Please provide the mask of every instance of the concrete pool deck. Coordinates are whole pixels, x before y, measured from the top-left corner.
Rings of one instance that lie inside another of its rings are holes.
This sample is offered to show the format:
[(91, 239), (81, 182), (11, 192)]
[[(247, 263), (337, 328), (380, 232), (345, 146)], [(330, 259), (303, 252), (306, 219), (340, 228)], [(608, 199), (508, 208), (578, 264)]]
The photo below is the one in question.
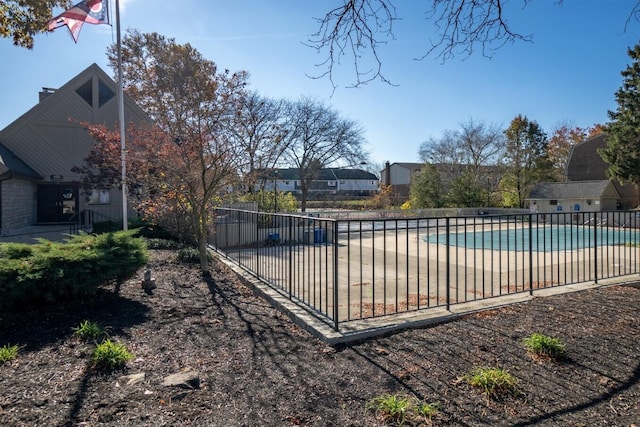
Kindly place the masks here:
[(524, 293), (512, 294), (491, 298), (453, 305), (448, 309), (444, 307), (437, 307), (373, 318), (351, 321), (340, 324), (340, 330), (336, 331), (330, 322), (321, 319), (273, 288), (249, 273), (235, 263), (217, 253), (213, 252), (218, 260), (242, 277), (244, 282), (258, 295), (268, 300), (281, 311), (286, 314), (299, 326), (330, 345), (337, 345), (387, 335), (407, 328), (419, 328), (451, 321), (465, 315), (481, 311), (494, 309), (513, 304), (522, 303), (537, 298), (542, 298), (559, 294), (576, 292), (616, 285), (634, 284), (638, 282), (638, 277), (627, 277), (602, 280), (597, 283), (587, 282), (537, 290), (534, 296)]
[[(341, 235), (338, 242), (338, 299), (340, 330), (336, 332), (330, 316), (316, 315), (286, 295), (257, 279), (235, 263), (223, 257), (219, 258), (244, 277), (258, 293), (266, 297), (289, 314), (298, 324), (330, 344), (336, 344), (388, 333), (405, 328), (418, 327), (450, 320), (463, 315), (545, 296), (637, 281), (639, 250), (634, 248), (620, 252), (618, 247), (601, 249), (615, 252), (615, 258), (598, 267), (625, 273), (618, 277), (599, 278), (596, 283), (592, 274), (594, 255), (592, 251), (582, 249), (557, 253), (540, 253), (530, 258), (519, 252), (477, 250), (455, 247), (449, 249), (449, 269), (445, 266), (446, 246), (423, 241), (424, 233), (406, 231), (395, 233), (392, 239), (380, 232), (372, 232), (369, 239), (348, 239)], [(321, 281), (332, 276), (335, 263), (333, 252), (334, 244), (299, 245), (293, 248), (261, 248), (257, 268), (263, 268), (261, 275), (286, 289), (286, 278), (278, 276), (276, 267), (273, 277), (269, 277), (269, 268), (285, 261), (295, 251), (314, 263), (313, 268), (295, 265), (295, 273), (305, 282), (313, 281), (319, 272)], [(307, 283), (302, 283), (309, 288), (299, 296), (308, 306), (319, 296), (321, 312), (334, 314), (333, 300), (325, 295), (333, 290), (332, 285), (320, 289), (326, 301)], [(421, 308), (405, 306), (397, 311), (399, 301), (415, 302), (417, 297)], [(446, 274), (448, 272), (450, 305), (448, 309), (441, 299), (447, 292)], [(378, 314), (382, 309), (387, 315), (371, 318), (372, 311), (363, 311), (363, 301), (367, 308)], [(233, 253), (234, 257), (248, 257), (251, 252), (239, 250)], [(573, 284), (560, 285), (565, 277), (573, 278)], [(531, 261), (534, 268), (533, 283), (529, 283)], [(533, 290), (533, 297), (528, 291), (530, 285)]]

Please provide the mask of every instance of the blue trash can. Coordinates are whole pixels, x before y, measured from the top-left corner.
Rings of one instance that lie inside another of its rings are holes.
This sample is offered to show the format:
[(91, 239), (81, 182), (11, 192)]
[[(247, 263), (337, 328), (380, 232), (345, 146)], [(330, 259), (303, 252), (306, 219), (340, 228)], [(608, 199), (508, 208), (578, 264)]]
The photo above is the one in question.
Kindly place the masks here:
[(324, 230), (320, 228), (316, 228), (314, 231), (314, 243), (324, 243), (325, 241)]

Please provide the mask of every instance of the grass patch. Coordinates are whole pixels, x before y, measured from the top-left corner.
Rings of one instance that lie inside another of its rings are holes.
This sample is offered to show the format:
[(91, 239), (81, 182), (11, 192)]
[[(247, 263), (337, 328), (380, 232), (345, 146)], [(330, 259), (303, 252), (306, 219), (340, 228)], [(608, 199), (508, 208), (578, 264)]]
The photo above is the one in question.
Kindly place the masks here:
[(1, 347), (0, 348), (0, 363), (4, 363), (12, 360), (16, 358), (18, 353), (18, 348), (17, 344), (12, 346), (7, 344)]
[(97, 340), (105, 335), (105, 330), (97, 324), (87, 320), (83, 320), (78, 327), (72, 328), (74, 332), (73, 335), (85, 341), (92, 340)]
[(523, 340), (524, 346), (534, 359), (548, 359), (559, 360), (566, 356), (566, 345), (561, 340), (538, 333), (534, 333)]
[(124, 367), (126, 363), (134, 357), (123, 344), (112, 341), (108, 339), (97, 345), (94, 350), (92, 359), (94, 364), (98, 369), (109, 370), (116, 370)]
[(375, 412), (376, 416), (380, 417), (385, 424), (401, 426), (407, 423), (413, 424), (424, 422), (430, 422), (433, 417), (437, 415), (438, 411), (438, 403), (428, 403), (422, 402), (415, 398), (403, 395), (395, 394), (386, 394), (374, 398), (367, 403), (366, 408), (369, 411)]
[(507, 371), (501, 368), (496, 367), (488, 368), (477, 368), (460, 378), (465, 382), (475, 388), (477, 388), (490, 397), (494, 399), (500, 399), (509, 396), (516, 396), (522, 393), (518, 390), (518, 380)]

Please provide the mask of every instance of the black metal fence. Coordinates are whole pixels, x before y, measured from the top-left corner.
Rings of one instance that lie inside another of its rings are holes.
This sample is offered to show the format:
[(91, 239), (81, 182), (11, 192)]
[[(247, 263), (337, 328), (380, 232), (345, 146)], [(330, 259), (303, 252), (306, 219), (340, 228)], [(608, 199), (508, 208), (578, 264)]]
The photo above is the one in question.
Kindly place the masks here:
[(420, 218), (378, 218), (338, 220), (301, 215), (273, 214), (221, 208), (217, 213), (212, 244), (219, 251), (269, 285), (329, 323), (337, 330), (345, 322), (451, 305), (522, 292), (532, 293), (539, 289), (637, 274), (640, 247), (640, 213), (629, 211), (482, 215)]

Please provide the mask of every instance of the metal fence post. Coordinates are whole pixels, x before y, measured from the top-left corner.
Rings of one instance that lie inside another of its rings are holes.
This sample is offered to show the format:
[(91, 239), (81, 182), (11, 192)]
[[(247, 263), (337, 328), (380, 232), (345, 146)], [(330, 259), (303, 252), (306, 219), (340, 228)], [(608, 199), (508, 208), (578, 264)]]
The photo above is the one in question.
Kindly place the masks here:
[(260, 261), (260, 255), (259, 232), (259, 223), (261, 219), (261, 213), (257, 212), (252, 214), (255, 216), (256, 222), (255, 220), (256, 226), (256, 241), (254, 247), (255, 245), (256, 257), (256, 275), (259, 279), (260, 277), (261, 266)]
[(292, 300), (293, 284), (293, 249), (292, 251), (293, 246), (292, 241), (293, 243), (293, 217), (288, 216), (288, 237), (289, 259), (288, 283), (289, 293), (289, 299)]
[(338, 226), (339, 224), (337, 219), (333, 223), (333, 287), (334, 319), (334, 329), (339, 332), (339, 303), (338, 280)]
[(532, 214), (529, 214), (528, 222), (529, 230), (528, 229), (529, 234), (528, 239), (529, 237), (529, 291), (530, 295), (533, 295), (533, 259), (532, 228)]
[(593, 237), (594, 247), (594, 283), (597, 284), (598, 282), (598, 258), (597, 247), (598, 243), (597, 234), (597, 229), (598, 217), (597, 212), (594, 212), (593, 231), (594, 239)]
[(445, 261), (446, 269), (446, 309), (449, 310), (450, 308), (450, 280), (451, 276), (450, 269), (450, 218), (446, 217), (445, 221), (446, 237), (446, 263)]

